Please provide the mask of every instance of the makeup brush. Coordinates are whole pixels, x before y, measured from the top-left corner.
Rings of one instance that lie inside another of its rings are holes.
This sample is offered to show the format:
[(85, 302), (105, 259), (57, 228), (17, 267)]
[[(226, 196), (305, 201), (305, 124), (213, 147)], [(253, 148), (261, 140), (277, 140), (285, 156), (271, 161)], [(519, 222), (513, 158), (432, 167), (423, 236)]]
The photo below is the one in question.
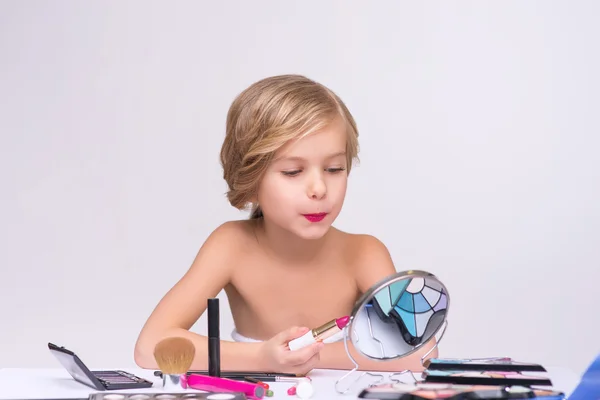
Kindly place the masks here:
[(195, 355), (195, 348), (192, 342), (188, 339), (181, 337), (171, 337), (162, 340), (156, 344), (154, 351), (154, 357), (163, 375), (163, 388), (170, 390), (176, 390), (182, 388), (187, 389), (187, 373), (191, 366)]

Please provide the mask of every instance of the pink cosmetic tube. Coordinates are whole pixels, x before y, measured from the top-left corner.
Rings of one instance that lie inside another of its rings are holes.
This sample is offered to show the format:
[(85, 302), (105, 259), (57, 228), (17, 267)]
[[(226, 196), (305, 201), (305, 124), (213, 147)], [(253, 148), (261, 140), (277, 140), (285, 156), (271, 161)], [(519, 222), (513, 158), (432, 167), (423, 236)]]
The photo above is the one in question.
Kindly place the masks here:
[(248, 397), (252, 399), (262, 399), (265, 395), (265, 390), (263, 386), (254, 383), (229, 379), (195, 374), (190, 374), (187, 380), (189, 388), (210, 392), (239, 392), (243, 393)]

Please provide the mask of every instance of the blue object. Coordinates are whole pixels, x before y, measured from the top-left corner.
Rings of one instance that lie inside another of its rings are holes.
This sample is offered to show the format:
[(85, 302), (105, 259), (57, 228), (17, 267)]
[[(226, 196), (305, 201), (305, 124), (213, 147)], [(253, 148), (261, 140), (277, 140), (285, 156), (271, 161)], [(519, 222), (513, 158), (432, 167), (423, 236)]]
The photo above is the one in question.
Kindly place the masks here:
[(600, 398), (600, 353), (584, 373), (579, 384), (568, 398), (568, 400), (594, 400)]
[(418, 277), (396, 281), (383, 288), (375, 294), (370, 303), (381, 320), (388, 323), (396, 323), (406, 343), (413, 346), (419, 345), (425, 337), (428, 328), (433, 317), (446, 312), (448, 301), (444, 288), (434, 280), (427, 277)]

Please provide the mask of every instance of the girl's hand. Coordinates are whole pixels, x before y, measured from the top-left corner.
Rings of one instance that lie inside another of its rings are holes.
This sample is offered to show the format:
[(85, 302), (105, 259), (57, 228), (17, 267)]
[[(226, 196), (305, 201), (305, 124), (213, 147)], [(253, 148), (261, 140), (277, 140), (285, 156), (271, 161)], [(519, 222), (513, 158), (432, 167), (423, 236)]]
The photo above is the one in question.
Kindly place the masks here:
[(303, 375), (314, 369), (319, 361), (319, 352), (323, 348), (324, 344), (320, 342), (315, 343), (301, 349), (291, 351), (288, 346), (288, 342), (301, 336), (307, 333), (310, 329), (301, 327), (293, 327), (278, 334), (272, 338), (260, 344), (259, 353), (260, 362), (266, 371), (300, 374)]

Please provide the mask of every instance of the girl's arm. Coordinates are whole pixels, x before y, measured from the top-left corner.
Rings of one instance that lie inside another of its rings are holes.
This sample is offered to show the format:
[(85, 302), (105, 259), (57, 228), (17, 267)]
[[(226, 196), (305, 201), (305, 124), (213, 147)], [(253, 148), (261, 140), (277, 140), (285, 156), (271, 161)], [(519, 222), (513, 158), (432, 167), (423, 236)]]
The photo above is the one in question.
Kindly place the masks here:
[[(154, 346), (164, 338), (172, 336), (186, 337), (194, 343), (196, 351), (191, 369), (207, 369), (208, 352), (207, 337), (188, 331), (206, 310), (208, 298), (216, 296), (229, 282), (231, 277), (232, 259), (236, 243), (240, 243), (240, 228), (234, 223), (226, 223), (217, 228), (209, 237), (199, 251), (189, 270), (160, 301), (141, 330), (134, 351), (134, 358), (137, 365), (143, 368), (158, 368), (153, 355)], [(254, 343), (241, 343), (221, 341), (221, 367), (230, 370), (247, 370), (252, 368), (258, 358), (258, 346)]]
[[(352, 272), (355, 276), (358, 290), (361, 294), (366, 292), (373, 285), (383, 279), (397, 272), (388, 250), (385, 245), (373, 236), (365, 235), (359, 235), (353, 240), (357, 241), (351, 246), (352, 250), (351, 258), (353, 267)], [(405, 370), (420, 371), (424, 369), (420, 360), (434, 345), (436, 340), (432, 341), (411, 355), (392, 360), (382, 361), (372, 360), (359, 353), (349, 340), (348, 347), (351, 354), (358, 364), (360, 370), (381, 371), (401, 371)], [(320, 362), (318, 368), (343, 369), (352, 369), (354, 366), (346, 353), (343, 341), (327, 344), (320, 352)], [(429, 354), (427, 358), (437, 357), (438, 353), (437, 348)]]

